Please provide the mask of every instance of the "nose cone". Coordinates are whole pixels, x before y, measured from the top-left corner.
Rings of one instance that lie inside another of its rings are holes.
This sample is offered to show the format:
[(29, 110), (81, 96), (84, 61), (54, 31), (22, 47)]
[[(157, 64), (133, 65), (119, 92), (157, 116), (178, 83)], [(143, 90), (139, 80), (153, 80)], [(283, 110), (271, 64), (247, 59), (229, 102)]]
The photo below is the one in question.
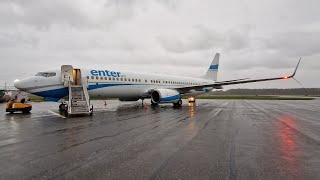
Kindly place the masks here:
[(14, 83), (15, 88), (22, 90), (24, 90), (25, 86), (25, 82), (22, 80), (15, 80)]

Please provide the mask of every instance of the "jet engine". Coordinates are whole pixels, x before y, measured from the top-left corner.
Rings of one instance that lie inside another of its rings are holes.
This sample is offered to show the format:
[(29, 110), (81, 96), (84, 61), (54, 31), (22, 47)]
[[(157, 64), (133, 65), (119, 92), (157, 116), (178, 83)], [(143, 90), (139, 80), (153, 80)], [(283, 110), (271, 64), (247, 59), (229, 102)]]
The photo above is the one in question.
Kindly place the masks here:
[(175, 90), (169, 89), (156, 89), (151, 93), (151, 97), (152, 103), (158, 104), (159, 103), (177, 103), (181, 98), (181, 96), (179, 92)]

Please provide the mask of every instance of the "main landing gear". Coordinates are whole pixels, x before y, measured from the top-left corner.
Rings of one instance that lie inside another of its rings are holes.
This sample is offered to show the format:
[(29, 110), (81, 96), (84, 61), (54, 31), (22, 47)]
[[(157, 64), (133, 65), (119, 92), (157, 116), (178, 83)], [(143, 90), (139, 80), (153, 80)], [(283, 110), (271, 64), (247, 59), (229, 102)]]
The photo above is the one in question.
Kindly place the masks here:
[[(172, 104), (174, 105), (172, 106), (177, 107), (181, 107), (182, 105), (182, 100), (181, 99), (176, 102)], [(153, 106), (157, 106), (159, 104), (157, 103), (152, 100), (151, 101), (151, 105)]]
[(182, 106), (182, 102), (181, 98), (178, 102), (174, 103), (173, 102), (174, 107), (181, 107)]

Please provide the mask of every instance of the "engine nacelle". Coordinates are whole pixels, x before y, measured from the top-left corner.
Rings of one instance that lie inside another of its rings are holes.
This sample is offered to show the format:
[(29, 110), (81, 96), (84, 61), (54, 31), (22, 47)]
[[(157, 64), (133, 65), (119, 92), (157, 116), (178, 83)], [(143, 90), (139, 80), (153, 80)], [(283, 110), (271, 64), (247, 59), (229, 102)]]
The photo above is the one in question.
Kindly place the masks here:
[(181, 96), (179, 92), (175, 90), (167, 89), (156, 89), (152, 92), (151, 96), (151, 99), (153, 103), (177, 103), (181, 98)]

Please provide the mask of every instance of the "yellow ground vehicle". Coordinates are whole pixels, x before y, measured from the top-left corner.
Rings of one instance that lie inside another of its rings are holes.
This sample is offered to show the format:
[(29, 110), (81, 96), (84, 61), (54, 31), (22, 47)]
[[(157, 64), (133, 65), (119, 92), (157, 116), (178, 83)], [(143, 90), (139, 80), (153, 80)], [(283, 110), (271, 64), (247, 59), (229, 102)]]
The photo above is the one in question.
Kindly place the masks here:
[(25, 101), (18, 102), (20, 103), (15, 102), (12, 100), (10, 100), (6, 105), (6, 112), (8, 112), (12, 113), (21, 111), (23, 113), (29, 113), (32, 109), (32, 105), (25, 103), (23, 102)]

